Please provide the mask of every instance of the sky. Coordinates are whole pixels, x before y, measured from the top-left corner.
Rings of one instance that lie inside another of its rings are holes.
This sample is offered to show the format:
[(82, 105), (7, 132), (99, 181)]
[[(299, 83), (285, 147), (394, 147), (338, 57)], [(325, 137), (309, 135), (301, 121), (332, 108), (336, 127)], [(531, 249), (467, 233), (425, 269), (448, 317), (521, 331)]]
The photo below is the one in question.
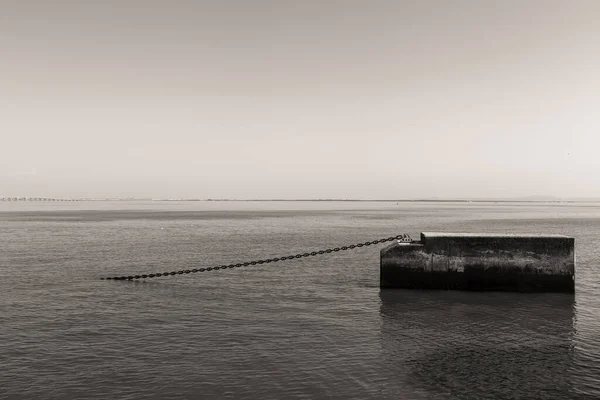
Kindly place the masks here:
[(0, 196), (95, 197), (279, 198), (288, 199), (329, 198), (377, 199), (513, 197), (517, 196), (600, 197), (600, 1), (476, 1), (280, 0), (154, 1), (0, 0)]

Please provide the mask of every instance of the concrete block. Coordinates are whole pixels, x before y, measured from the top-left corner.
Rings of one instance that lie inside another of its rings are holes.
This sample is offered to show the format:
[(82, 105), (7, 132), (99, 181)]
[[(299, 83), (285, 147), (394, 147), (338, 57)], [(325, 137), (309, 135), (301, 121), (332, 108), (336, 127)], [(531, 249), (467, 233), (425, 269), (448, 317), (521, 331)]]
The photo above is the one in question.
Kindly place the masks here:
[(536, 235), (473, 233), (451, 233), (423, 232), (420, 241), (411, 243), (395, 242), (381, 250), (380, 259), (380, 287), (385, 288), (393, 287), (400, 288), (518, 291), (527, 292), (574, 292), (575, 259), (574, 238), (561, 235)]

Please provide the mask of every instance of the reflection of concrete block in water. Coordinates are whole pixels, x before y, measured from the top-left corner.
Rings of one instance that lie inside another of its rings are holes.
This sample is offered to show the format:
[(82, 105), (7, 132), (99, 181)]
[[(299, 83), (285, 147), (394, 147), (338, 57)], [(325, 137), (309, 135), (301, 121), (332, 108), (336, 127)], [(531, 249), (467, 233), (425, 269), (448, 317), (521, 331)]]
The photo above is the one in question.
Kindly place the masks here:
[(395, 242), (381, 250), (380, 283), (381, 288), (389, 287), (423, 289), (496, 290), (506, 291), (543, 292), (574, 292), (574, 271), (575, 267), (574, 238), (560, 235), (471, 234), (461, 233), (421, 233), (421, 241), (409, 243)]
[[(386, 381), (380, 398), (437, 398), (440, 393), (448, 393), (447, 398), (466, 399), (542, 399), (598, 398), (598, 396), (578, 396), (575, 388), (594, 374), (579, 357), (579, 351), (574, 349), (577, 333), (575, 326), (575, 295), (559, 293), (522, 293), (438, 291), (380, 290), (380, 334), (382, 377)], [(396, 395), (393, 390), (406, 395)], [(413, 396), (417, 392), (423, 396)]]

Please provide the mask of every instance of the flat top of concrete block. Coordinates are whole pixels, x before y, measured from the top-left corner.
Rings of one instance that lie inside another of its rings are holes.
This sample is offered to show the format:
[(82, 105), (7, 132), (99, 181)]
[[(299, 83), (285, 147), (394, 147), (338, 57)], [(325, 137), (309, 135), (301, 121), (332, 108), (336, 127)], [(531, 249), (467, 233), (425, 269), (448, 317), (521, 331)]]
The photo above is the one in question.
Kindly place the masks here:
[(425, 238), (448, 237), (502, 237), (529, 238), (573, 238), (565, 235), (553, 234), (521, 234), (499, 233), (454, 233), (432, 232), (422, 232), (422, 236)]

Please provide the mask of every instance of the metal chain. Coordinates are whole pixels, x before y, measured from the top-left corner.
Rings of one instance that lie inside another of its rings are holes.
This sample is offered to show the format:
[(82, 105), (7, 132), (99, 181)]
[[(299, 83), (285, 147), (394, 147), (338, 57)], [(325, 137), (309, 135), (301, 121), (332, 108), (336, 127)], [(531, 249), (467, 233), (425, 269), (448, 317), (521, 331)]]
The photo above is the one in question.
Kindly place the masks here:
[(145, 279), (149, 278), (170, 276), (225, 269), (259, 265), (288, 260), (325, 254), (353, 249), (396, 240), (404, 242), (413, 242), (408, 234), (403, 234), (392, 237), (350, 245), (309, 252), (300, 253), (293, 255), (253, 261), (247, 262), (230, 264), (204, 268), (198, 268), (167, 272), (136, 275), (108, 277), (101, 279), (112, 280), (124, 280)]

